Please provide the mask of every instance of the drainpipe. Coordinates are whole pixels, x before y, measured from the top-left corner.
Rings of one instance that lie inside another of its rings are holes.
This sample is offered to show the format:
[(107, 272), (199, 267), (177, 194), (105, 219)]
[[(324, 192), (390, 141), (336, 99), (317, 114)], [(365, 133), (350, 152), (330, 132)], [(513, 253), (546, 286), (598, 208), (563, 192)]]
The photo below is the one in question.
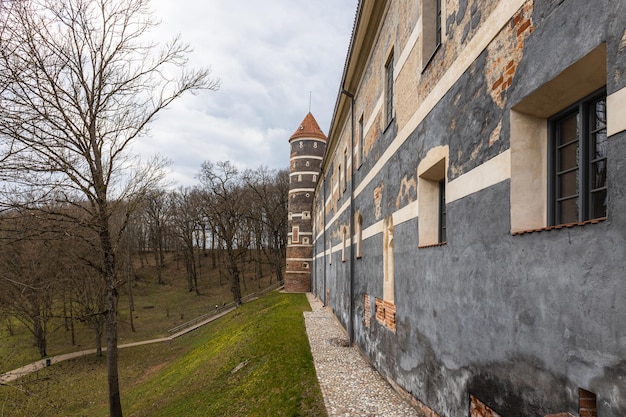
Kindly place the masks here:
[[(349, 265), (350, 285), (349, 326), (348, 324), (349, 341), (349, 345), (353, 347), (354, 341), (354, 261), (355, 257), (354, 250), (354, 214), (355, 216), (354, 203), (354, 153), (355, 131), (354, 133), (355, 123), (355, 116), (354, 112), (355, 108), (355, 95), (342, 88), (341, 93), (348, 97), (351, 101), (351, 143), (350, 150), (351, 165), (350, 192), (350, 217), (349, 221), (350, 235), (350, 261)], [(347, 176), (347, 167), (345, 167), (346, 171)]]

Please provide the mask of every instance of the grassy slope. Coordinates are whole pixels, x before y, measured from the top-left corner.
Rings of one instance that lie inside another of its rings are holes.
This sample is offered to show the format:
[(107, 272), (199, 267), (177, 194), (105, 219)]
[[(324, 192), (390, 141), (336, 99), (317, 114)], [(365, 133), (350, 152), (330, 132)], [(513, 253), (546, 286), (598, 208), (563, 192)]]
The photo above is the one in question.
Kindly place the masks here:
[[(127, 287), (121, 288), (118, 320), (119, 344), (167, 336), (167, 330), (213, 310), (216, 304), (229, 303), (233, 299), (227, 279), (223, 278), (220, 286), (219, 270), (210, 268), (210, 257), (203, 257), (202, 273), (198, 279), (201, 295), (186, 290), (185, 270), (181, 262), (176, 262), (174, 253), (166, 253), (166, 266), (163, 273), (165, 285), (157, 285), (156, 269), (150, 256), (148, 260), (152, 263), (141, 266), (138, 259), (135, 260), (135, 269), (138, 279), (133, 281), (133, 291), (135, 304), (134, 317), (135, 332), (131, 332), (128, 305)], [(33, 336), (25, 327), (13, 319), (15, 335), (9, 335), (3, 321), (0, 319), (0, 373), (5, 372), (41, 359), (33, 342)], [(48, 324), (48, 355), (52, 356), (64, 353), (94, 348), (95, 344), (93, 331), (80, 322), (75, 323), (76, 344), (72, 346), (70, 332), (66, 330), (61, 319), (57, 318)], [(260, 280), (254, 280), (254, 266), (250, 264), (243, 274), (247, 288), (241, 288), (244, 295), (255, 292), (270, 285), (269, 267), (264, 267), (265, 276)]]
[[(323, 401), (317, 381), (301, 312), (310, 308), (303, 294), (281, 294), (274, 292), (254, 302), (244, 305), (229, 315), (173, 342), (139, 347), (120, 351), (120, 376), (123, 406), (126, 416), (326, 416)], [(106, 379), (104, 360), (92, 356), (47, 368), (34, 379), (28, 378), (22, 387), (0, 387), (0, 405), (11, 415), (41, 415), (76, 416), (108, 416), (106, 401)], [(25, 395), (23, 390), (40, 393), (31, 396)]]

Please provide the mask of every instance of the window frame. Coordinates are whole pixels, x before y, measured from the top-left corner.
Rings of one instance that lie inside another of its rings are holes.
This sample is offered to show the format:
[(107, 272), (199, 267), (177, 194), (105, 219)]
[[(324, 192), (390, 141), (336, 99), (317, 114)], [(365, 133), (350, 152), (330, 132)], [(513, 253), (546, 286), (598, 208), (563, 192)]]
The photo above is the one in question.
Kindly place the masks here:
[[(603, 130), (606, 136), (606, 120), (603, 128), (591, 131), (592, 121), (592, 109), (591, 105), (603, 100), (606, 114), (606, 85), (548, 118), (548, 200), (547, 204), (548, 210), (547, 216), (548, 226), (553, 226), (608, 217), (606, 205), (603, 215), (597, 216), (592, 213), (592, 192), (606, 192), (608, 188), (606, 175), (607, 163), (607, 154), (599, 158), (591, 158), (592, 135)], [(561, 170), (558, 161), (559, 152), (557, 148), (563, 148), (574, 143), (578, 144), (576, 171), (578, 169), (576, 193), (576, 202), (578, 210), (577, 218), (572, 221), (562, 221), (559, 211), (559, 200), (564, 201), (568, 198), (559, 196), (560, 192), (558, 183), (559, 176), (575, 170), (571, 169)], [(558, 144), (560, 129), (560, 123), (573, 115), (577, 115), (577, 139), (566, 144)], [(604, 160), (605, 168), (604, 186), (592, 189), (592, 164)]]
[(389, 126), (393, 120), (395, 116), (394, 102), (394, 53), (392, 49), (388, 56), (384, 69), (385, 79), (385, 125)]
[(443, 0), (424, 0), (421, 2), (422, 30), (421, 39), (422, 45), (422, 73), (427, 69), (443, 43), (444, 29), (444, 25), (441, 17), (445, 15), (444, 8), (445, 4)]

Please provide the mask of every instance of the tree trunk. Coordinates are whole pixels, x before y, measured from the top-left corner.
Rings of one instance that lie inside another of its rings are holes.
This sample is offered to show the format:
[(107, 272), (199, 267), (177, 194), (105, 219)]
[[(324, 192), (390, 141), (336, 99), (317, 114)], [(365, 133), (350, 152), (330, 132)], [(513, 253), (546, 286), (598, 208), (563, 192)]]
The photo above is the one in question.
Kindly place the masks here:
[(237, 259), (233, 249), (227, 240), (226, 245), (227, 243), (228, 262), (229, 264), (228, 269), (231, 281), (231, 291), (233, 295), (236, 305), (241, 305), (241, 291), (239, 277), (239, 271), (237, 265)]
[(105, 326), (106, 332), (107, 354), (107, 375), (109, 398), (109, 403), (110, 417), (122, 417), (121, 397), (120, 395), (118, 371), (118, 353), (117, 316), (118, 298), (119, 296), (115, 276), (115, 258), (109, 231), (108, 226), (108, 219), (102, 219), (103, 224), (100, 234), (100, 238), (103, 251), (103, 258), (106, 287), (106, 322)]
[[(199, 253), (198, 258), (198, 269), (196, 273), (196, 268), (195, 263), (193, 257), (192, 258), (192, 262), (194, 262), (194, 272), (193, 276), (196, 295), (201, 295), (199, 290), (198, 283), (198, 274), (201, 274), (201, 256)], [(193, 254), (193, 248), (192, 250), (192, 256)]]
[(96, 324), (95, 334), (96, 338), (96, 356), (101, 357), (102, 355), (102, 327), (98, 324)]

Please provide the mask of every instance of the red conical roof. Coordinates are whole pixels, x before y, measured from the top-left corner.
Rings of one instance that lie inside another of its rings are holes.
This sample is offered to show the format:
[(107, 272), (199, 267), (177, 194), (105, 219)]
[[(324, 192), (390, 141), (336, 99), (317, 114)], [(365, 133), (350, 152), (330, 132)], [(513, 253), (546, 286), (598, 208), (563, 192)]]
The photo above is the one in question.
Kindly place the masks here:
[(317, 122), (311, 113), (309, 112), (305, 117), (298, 128), (290, 138), (290, 141), (294, 139), (303, 137), (310, 138), (318, 138), (326, 141), (326, 137), (320, 128)]

